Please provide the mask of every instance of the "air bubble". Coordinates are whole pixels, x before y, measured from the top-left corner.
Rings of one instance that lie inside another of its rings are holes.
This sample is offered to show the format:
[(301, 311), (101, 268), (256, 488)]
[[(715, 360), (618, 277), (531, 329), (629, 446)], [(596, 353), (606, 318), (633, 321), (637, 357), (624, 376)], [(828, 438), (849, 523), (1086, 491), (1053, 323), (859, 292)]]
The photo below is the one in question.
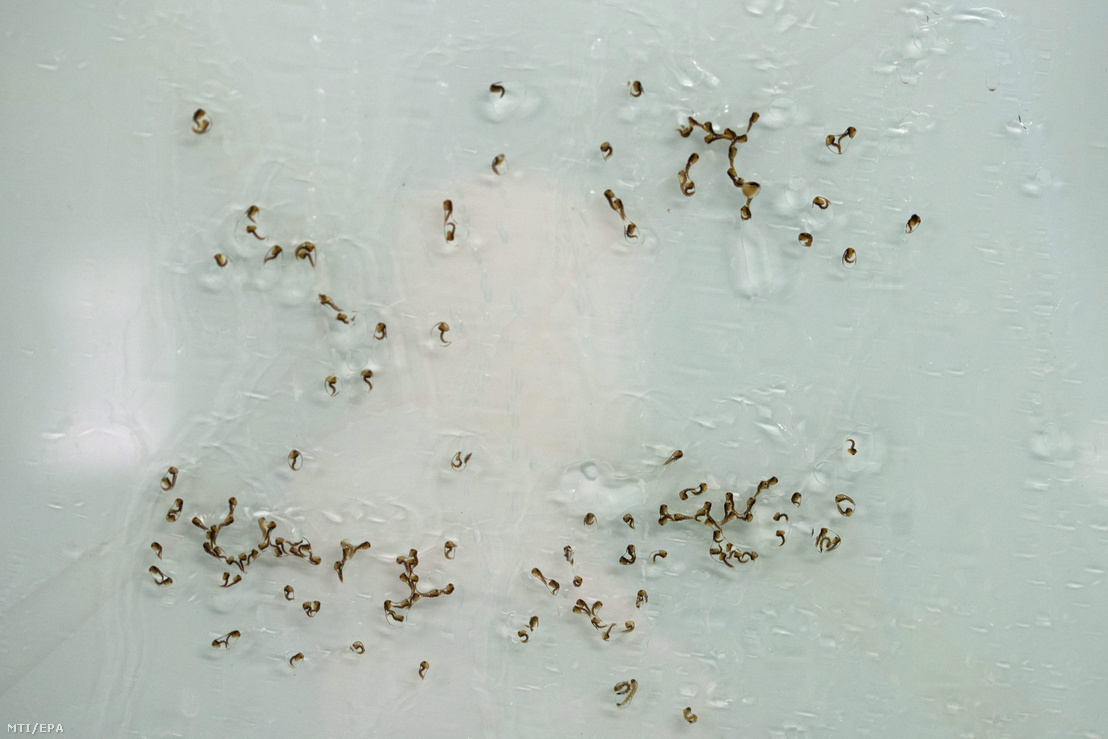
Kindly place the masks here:
[(867, 425), (861, 425), (851, 430), (844, 438), (843, 442), (842, 459), (845, 468), (852, 472), (857, 472), (866, 468), (872, 461), (874, 457), (874, 438), (872, 429)]

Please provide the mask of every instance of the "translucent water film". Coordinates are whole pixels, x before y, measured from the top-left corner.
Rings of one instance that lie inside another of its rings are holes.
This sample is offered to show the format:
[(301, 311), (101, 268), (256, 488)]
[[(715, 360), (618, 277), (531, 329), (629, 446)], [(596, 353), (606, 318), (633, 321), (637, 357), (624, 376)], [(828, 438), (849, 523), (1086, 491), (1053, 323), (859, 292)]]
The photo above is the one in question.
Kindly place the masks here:
[(430, 736), (1099, 737), (1108, 735), (1106, 596), (1108, 387), (1102, 205), (1108, 195), (1102, 5), (798, 2), (791, 0), (673, 3), (120, 3), (8, 8), (2, 69), (5, 363), (0, 624), (0, 724), (79, 736)]

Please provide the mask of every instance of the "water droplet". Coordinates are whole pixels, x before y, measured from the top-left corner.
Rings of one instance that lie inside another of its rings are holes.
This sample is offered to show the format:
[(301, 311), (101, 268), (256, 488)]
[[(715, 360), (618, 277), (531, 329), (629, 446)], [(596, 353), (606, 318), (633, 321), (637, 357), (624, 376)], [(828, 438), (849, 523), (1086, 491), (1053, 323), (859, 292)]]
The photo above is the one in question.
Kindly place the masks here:
[(786, 199), (789, 206), (794, 209), (799, 210), (811, 205), (812, 195), (806, 179), (794, 177), (789, 182), (786, 192)]
[(797, 115), (797, 103), (789, 97), (782, 97), (773, 101), (765, 112), (761, 112), (758, 124), (771, 129), (781, 129), (793, 123)]
[(793, 273), (786, 270), (779, 248), (770, 249), (762, 229), (749, 223), (742, 225), (733, 253), (731, 265), (737, 289), (743, 295), (752, 296), (773, 294), (785, 288), (793, 280)]
[(1030, 450), (1035, 457), (1044, 461), (1067, 462), (1071, 463), (1074, 459), (1075, 441), (1070, 435), (1060, 429), (1053, 423), (1046, 423), (1041, 430), (1032, 436), (1030, 442)]
[(994, 66), (986, 73), (985, 82), (986, 89), (990, 92), (995, 92), (999, 87), (1000, 82), (999, 69), (998, 67)]
[(813, 471), (813, 476), (818, 483), (824, 486), (828, 486), (834, 483), (838, 478), (838, 473), (836, 467), (833, 463), (825, 461), (818, 464)]

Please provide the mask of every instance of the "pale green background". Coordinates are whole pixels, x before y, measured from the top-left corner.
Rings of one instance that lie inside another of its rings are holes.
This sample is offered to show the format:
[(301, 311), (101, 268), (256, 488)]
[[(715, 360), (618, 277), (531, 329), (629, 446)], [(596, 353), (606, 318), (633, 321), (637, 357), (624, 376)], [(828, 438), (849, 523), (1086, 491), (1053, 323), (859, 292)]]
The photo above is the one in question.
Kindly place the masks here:
[[(736, 3), (223, 3), (5, 4), (0, 70), (4, 330), (0, 515), (0, 723), (61, 722), (67, 736), (558, 736), (981, 737), (1102, 736), (1107, 733), (1104, 571), (1108, 539), (1105, 257), (1105, 5), (1099, 3), (971, 5), (753, 1)], [(658, 504), (691, 513), (674, 493), (705, 480), (718, 513), (727, 489), (741, 501), (768, 475), (781, 478), (733, 537), (763, 556), (732, 571), (708, 558), (709, 530), (694, 524), (657, 525)], [(259, 515), (311, 540), (325, 564), (264, 558), (227, 591), (188, 518), (218, 519), (233, 494), (240, 510), (220, 541), (236, 548), (255, 540)], [(741, 130), (753, 110), (762, 114), (737, 158), (739, 173), (762, 184), (751, 222), (741, 223), (723, 147), (675, 134), (689, 114)], [(380, 602), (404, 597), (395, 556), (418, 548), (424, 587), (456, 583), (453, 596), (418, 603), (403, 627), (387, 626)], [(605, 618), (638, 626), (606, 643), (571, 606), (577, 597), (605, 600)], [(256, 202), (263, 233), (287, 252), (263, 267), (264, 246), (243, 233), (242, 212)], [(371, 541), (338, 582), (330, 567), (342, 538)], [(643, 236), (628, 244), (602, 194), (612, 187)], [(147, 573), (157, 539), (175, 585), (158, 590)], [(675, 174), (695, 150), (697, 195), (681, 197)], [(440, 232), (443, 199), (453, 199), (459, 238), (449, 249)], [(820, 556), (810, 532), (828, 525), (843, 537), (839, 549)], [(347, 329), (314, 299), (322, 291), (358, 316)], [(860, 132), (840, 158), (821, 142), (851, 124)], [(634, 677), (640, 687), (630, 706), (617, 710), (612, 685)], [(290, 247), (308, 238), (319, 246), (317, 268), (292, 259)], [(776, 550), (772, 512), (792, 514), (788, 544)], [(555, 598), (527, 573), (535, 566), (564, 584)], [(853, 518), (838, 517), (831, 499), (842, 491), (858, 502)], [(210, 640), (234, 628), (244, 633), (229, 652), (211, 650)], [(204, 137), (188, 131), (197, 106), (214, 120)], [(183, 471), (172, 495), (157, 486), (168, 464)], [(174, 495), (187, 499), (181, 522), (163, 521)], [(526, 645), (513, 635), (534, 614), (541, 623)], [(445, 319), (453, 344), (439, 348), (432, 326)], [(308, 461), (293, 474), (284, 459), (295, 446)], [(641, 555), (631, 568), (616, 562), (630, 542)], [(304, 598), (324, 603), (312, 621), (298, 607)], [(474, 455), (464, 471), (448, 465), (457, 450)], [(847, 245), (859, 251), (853, 271), (839, 263)], [(826, 213), (808, 207), (817, 193), (834, 202)], [(460, 544), (454, 562), (441, 557), (446, 538)], [(341, 377), (336, 398), (324, 393), (326, 375)], [(373, 393), (359, 383), (363, 367), (374, 369)], [(388, 322), (388, 340), (371, 339), (375, 322)], [(501, 152), (508, 164), (499, 178), (488, 165)], [(902, 230), (912, 212), (924, 219), (913, 235)]]

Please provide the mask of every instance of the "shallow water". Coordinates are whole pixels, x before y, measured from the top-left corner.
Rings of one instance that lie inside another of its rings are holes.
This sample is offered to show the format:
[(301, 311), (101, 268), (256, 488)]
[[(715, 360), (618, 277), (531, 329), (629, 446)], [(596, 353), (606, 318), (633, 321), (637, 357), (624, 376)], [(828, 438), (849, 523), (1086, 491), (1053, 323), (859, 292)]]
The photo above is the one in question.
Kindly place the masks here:
[[(1101, 454), (1108, 422), (1099, 209), (1106, 194), (1099, 10), (1029, 7), (1019, 13), (947, 4), (845, 5), (753, 0), (742, 5), (588, 4), (506, 7), (412, 3), (383, 10), (350, 4), (99, 6), (15, 13), (5, 37), (1, 220), (7, 225), (4, 492), (0, 499), (9, 552), (0, 571), (0, 721), (57, 723), (76, 735), (435, 734), (466, 736), (669, 735), (683, 730), (757, 736), (1102, 736), (1105, 651), (1102, 549), (1108, 529)], [(260, 517), (291, 543), (307, 537), (321, 564), (267, 550), (243, 572), (203, 553), (204, 526), (222, 521), (232, 495), (238, 506), (218, 544), (231, 554), (258, 546)], [(723, 524), (724, 540), (757, 560), (719, 562), (705, 518), (659, 524), (659, 507), (722, 522), (727, 491), (741, 515), (762, 481), (776, 477), (742, 519)], [(677, 134), (689, 117), (743, 134), (733, 165), (762, 188), (749, 204), (728, 177), (728, 142)], [(419, 589), (455, 587), (388, 620), (382, 604), (409, 596), (397, 559), (417, 549)], [(695, 195), (683, 197), (677, 175), (694, 151)], [(341, 540), (372, 545), (334, 572)], [(634, 678), (638, 689), (624, 708), (612, 686)], [(598, 629), (574, 604), (604, 602)], [(445, 239), (443, 201), (450, 199), (454, 240)], [(201, 136), (190, 131), (198, 107), (211, 123)], [(171, 464), (180, 470), (172, 491), (158, 484)], [(314, 265), (294, 253), (305, 240), (315, 244)], [(178, 521), (165, 521), (175, 497), (185, 501)], [(215, 650), (211, 642), (235, 629), (242, 636)], [(174, 582), (155, 586), (151, 564)], [(223, 571), (243, 580), (221, 589)]]

